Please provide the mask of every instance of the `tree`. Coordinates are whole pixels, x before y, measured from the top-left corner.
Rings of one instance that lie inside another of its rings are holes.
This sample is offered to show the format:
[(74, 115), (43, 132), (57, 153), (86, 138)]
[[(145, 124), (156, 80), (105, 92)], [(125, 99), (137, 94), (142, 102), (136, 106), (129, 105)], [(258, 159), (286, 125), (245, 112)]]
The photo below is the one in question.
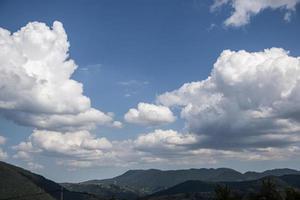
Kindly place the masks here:
[(215, 192), (216, 200), (238, 200), (238, 199), (233, 193), (229, 187), (225, 185), (217, 185), (215, 189)]
[(110, 199), (111, 200), (116, 200), (115, 196), (113, 194)]
[(271, 178), (267, 178), (262, 181), (261, 187), (259, 192), (255, 197), (256, 200), (282, 200), (282, 198), (280, 194), (277, 190), (276, 184), (275, 183)]
[(288, 188), (287, 190), (286, 188), (285, 194), (286, 192), (286, 196), (285, 200), (299, 200), (300, 198), (300, 192), (299, 192), (292, 188)]

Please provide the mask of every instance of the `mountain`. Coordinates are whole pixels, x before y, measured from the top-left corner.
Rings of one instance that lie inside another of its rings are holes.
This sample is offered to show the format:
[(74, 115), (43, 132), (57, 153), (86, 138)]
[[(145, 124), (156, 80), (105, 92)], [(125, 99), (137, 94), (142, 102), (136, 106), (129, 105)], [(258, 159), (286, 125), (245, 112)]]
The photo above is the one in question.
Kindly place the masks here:
[(108, 199), (113, 197), (117, 199), (129, 199), (131, 200), (136, 199), (140, 196), (143, 196), (137, 191), (135, 191), (128, 188), (112, 184), (83, 184), (65, 183), (60, 184), (62, 185), (67, 189), (71, 191), (82, 192), (87, 192), (87, 193), (96, 195), (100, 197)]
[(135, 191), (138, 191), (142, 194), (150, 194), (158, 191), (163, 190), (183, 182), (190, 180), (198, 180), (206, 182), (220, 182), (224, 181), (231, 182), (251, 180), (255, 180), (267, 176), (279, 176), (289, 174), (300, 174), (300, 171), (288, 169), (277, 169), (265, 171), (260, 173), (258, 172), (251, 172), (241, 173), (232, 169), (226, 168), (208, 169), (202, 168), (200, 169), (172, 170), (163, 171), (155, 169), (143, 170), (130, 170), (123, 174), (114, 178), (101, 180), (92, 180), (80, 183), (82, 185), (86, 184), (91, 185), (96, 184), (105, 185), (109, 185), (113, 184), (118, 186), (123, 187), (129, 188)]
[[(112, 179), (98, 180), (93, 180), (80, 183), (65, 183), (61, 185), (29, 171), (0, 161), (0, 199), (11, 199), (17, 197), (24, 200), (60, 200), (61, 190), (63, 185), (64, 200), (94, 200), (117, 199), (128, 199), (132, 200), (142, 197), (153, 199), (164, 199), (164, 197), (169, 195), (174, 196), (178, 199), (183, 199), (191, 193), (195, 194), (196, 199), (209, 199), (217, 184), (225, 184), (240, 192), (244, 192), (250, 190), (256, 191), (259, 187), (261, 177), (271, 176), (281, 188), (288, 187), (300, 188), (300, 172), (295, 170), (287, 169), (279, 169), (269, 170), (261, 173), (255, 172), (251, 172), (241, 173), (232, 169), (225, 168), (211, 169), (204, 169), (172, 170), (165, 171), (153, 169), (147, 170), (130, 170), (123, 174)], [(200, 192), (202, 197), (198, 198), (197, 196)], [(150, 197), (146, 195), (152, 194)], [(182, 196), (184, 193), (185, 197)]]
[(200, 169), (178, 170), (172, 170), (164, 171), (155, 169), (145, 170), (130, 170), (123, 174), (112, 179), (96, 180), (87, 181), (80, 184), (113, 184), (134, 189), (146, 194), (152, 193), (157, 191), (162, 190), (182, 182), (189, 180), (208, 180), (221, 181), (230, 180), (228, 181), (242, 180), (242, 174), (234, 170), (225, 168), (221, 168), (217, 169)]
[(253, 180), (262, 178), (268, 176), (281, 176), (291, 174), (300, 174), (300, 171), (295, 170), (293, 169), (283, 168), (281, 169), (277, 169), (267, 170), (263, 172), (259, 173), (260, 172), (248, 172), (244, 173), (244, 176), (246, 180)]
[[(47, 179), (42, 176), (38, 175), (24, 169), (0, 161), (0, 199), (11, 199), (34, 200), (59, 200), (60, 198), (62, 186), (52, 181)], [(94, 195), (86, 194), (88, 193), (73, 192), (63, 188), (63, 192), (64, 200), (102, 200)]]
[[(263, 180), (270, 179), (274, 183), (275, 183), (279, 191), (283, 191), (287, 188), (300, 188), (300, 175), (285, 175), (277, 177), (275, 176), (270, 176), (266, 177), (256, 180), (247, 181), (227, 182), (207, 182), (192, 180), (184, 182), (164, 190), (158, 192), (143, 198), (145, 200), (169, 199), (179, 199), (183, 198), (183, 196), (187, 195), (192, 196), (196, 194), (198, 195), (198, 197), (202, 195), (202, 199), (213, 199), (214, 192), (217, 185), (225, 185), (229, 187), (233, 191), (239, 194), (243, 194), (250, 193), (254, 191), (259, 191)], [(191, 197), (186, 199), (192, 199)]]

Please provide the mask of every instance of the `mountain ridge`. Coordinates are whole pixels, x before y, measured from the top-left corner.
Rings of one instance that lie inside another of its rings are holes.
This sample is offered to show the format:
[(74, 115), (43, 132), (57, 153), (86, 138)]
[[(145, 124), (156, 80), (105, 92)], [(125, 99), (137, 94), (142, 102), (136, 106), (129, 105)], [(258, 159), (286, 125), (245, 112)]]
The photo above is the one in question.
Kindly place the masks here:
[(165, 190), (160, 191), (147, 196), (140, 199), (147, 200), (164, 199), (164, 197), (169, 197), (181, 194), (202, 194), (208, 195), (212, 197), (216, 187), (219, 185), (225, 185), (233, 191), (237, 193), (244, 194), (250, 193), (254, 191), (259, 191), (260, 188), (263, 181), (268, 180), (266, 179), (272, 180), (280, 190), (283, 191), (288, 188), (292, 187), (296, 189), (300, 189), (300, 175), (285, 175), (281, 176), (267, 176), (260, 179), (238, 182), (207, 182), (194, 180), (190, 180), (176, 185)]
[(195, 180), (215, 182), (230, 181), (241, 181), (256, 180), (266, 176), (280, 176), (290, 174), (300, 174), (300, 171), (294, 169), (284, 168), (266, 170), (262, 172), (249, 171), (242, 173), (236, 170), (229, 168), (189, 168), (191, 169), (170, 170), (148, 169), (145, 170), (141, 169), (133, 170), (129, 170), (122, 174), (113, 178), (107, 179), (97, 180), (97, 179), (81, 182), (78, 184), (85, 185), (116, 185), (121, 187), (125, 187), (130, 189), (138, 191), (142, 194), (150, 194), (158, 191), (163, 190), (183, 182), (190, 180)]
[[(21, 195), (24, 200), (60, 200), (60, 191), (63, 185), (64, 197), (65, 200), (89, 200), (118, 199), (137, 199), (141, 197), (148, 197), (150, 193), (151, 195), (164, 194), (163, 192), (172, 191), (168, 194), (173, 195), (172, 190), (175, 191), (188, 192), (199, 191), (197, 185), (202, 187), (199, 189), (206, 189), (211, 192), (216, 184), (225, 182), (219, 180), (226, 180), (232, 186), (239, 188), (239, 189), (249, 187), (249, 182), (257, 183), (260, 178), (253, 180), (242, 180), (257, 177), (268, 177), (270, 173), (282, 186), (289, 185), (293, 187), (300, 188), (300, 171), (286, 168), (267, 170), (263, 172), (248, 172), (242, 173), (229, 168), (208, 168), (195, 169), (195, 168), (184, 170), (167, 170), (165, 171), (156, 169), (144, 170), (129, 170), (123, 174), (111, 179), (105, 179), (101, 181), (95, 180), (75, 184), (69, 183), (59, 184), (40, 175), (31, 172), (20, 167), (5, 163), (0, 161), (0, 199), (6, 199)], [(33, 197), (32, 194), (39, 194)], [(196, 179), (205, 179), (204, 181)], [(25, 197), (29, 194), (32, 196)], [(291, 174), (289, 175), (281, 175), (283, 174)]]

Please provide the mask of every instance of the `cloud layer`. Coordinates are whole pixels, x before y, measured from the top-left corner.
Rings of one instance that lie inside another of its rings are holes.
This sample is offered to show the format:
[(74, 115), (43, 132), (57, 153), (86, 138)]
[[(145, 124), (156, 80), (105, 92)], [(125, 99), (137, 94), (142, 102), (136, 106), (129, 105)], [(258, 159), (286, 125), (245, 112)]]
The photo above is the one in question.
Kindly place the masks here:
[(23, 142), (14, 147), (20, 154), (19, 158), (27, 160), (29, 165), (35, 170), (40, 169), (37, 164), (32, 162), (33, 157), (40, 155), (55, 158), (58, 165), (66, 166), (69, 169), (73, 170), (81, 168), (108, 166), (137, 167), (143, 166), (152, 167), (156, 164), (161, 164), (173, 166), (177, 165), (181, 167), (185, 166), (189, 167), (192, 165), (206, 165), (215, 164), (224, 160), (255, 161), (296, 159), (300, 154), (300, 147), (294, 145), (283, 148), (275, 147), (270, 147), (246, 149), (230, 150), (199, 147), (198, 144), (200, 138), (196, 135), (183, 133), (180, 133), (174, 130), (163, 130), (157, 129), (152, 132), (139, 135), (136, 139), (131, 139), (120, 141), (109, 141), (105, 138), (99, 138), (87, 132), (70, 133), (62, 134), (58, 132), (53, 133), (49, 132), (36, 132), (31, 135), (26, 142)]
[(252, 16), (254, 16), (266, 9), (281, 9), (285, 11), (284, 19), (288, 21), (290, 21), (291, 16), (292, 12), (296, 10), (296, 4), (300, 2), (299, 0), (253, 0), (249, 1), (241, 0), (215, 0), (213, 5), (211, 6), (211, 10), (214, 11), (218, 8), (223, 6), (227, 4), (229, 4), (234, 10), (231, 16), (225, 20), (224, 24), (227, 26), (232, 26), (237, 27), (242, 26), (249, 23)]

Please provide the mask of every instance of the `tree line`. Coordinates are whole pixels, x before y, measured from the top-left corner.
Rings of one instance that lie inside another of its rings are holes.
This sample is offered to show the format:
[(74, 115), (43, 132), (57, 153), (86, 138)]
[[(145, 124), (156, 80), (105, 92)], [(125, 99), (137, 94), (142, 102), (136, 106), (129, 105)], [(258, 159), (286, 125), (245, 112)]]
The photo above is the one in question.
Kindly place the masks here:
[(276, 183), (270, 178), (266, 178), (268, 179), (262, 180), (260, 188), (257, 192), (253, 192), (245, 194), (243, 194), (235, 192), (225, 185), (217, 185), (215, 189), (215, 200), (300, 200), (300, 191), (290, 187), (285, 189), (284, 191), (280, 191), (277, 187)]

